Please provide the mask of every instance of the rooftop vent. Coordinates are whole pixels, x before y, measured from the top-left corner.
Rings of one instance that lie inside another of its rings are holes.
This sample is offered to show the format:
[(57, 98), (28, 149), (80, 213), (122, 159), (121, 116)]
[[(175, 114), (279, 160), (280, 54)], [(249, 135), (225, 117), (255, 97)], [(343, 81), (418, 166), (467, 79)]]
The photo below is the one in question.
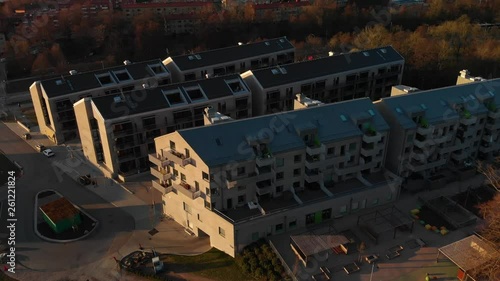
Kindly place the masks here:
[(382, 54), (383, 53), (387, 53), (387, 50), (385, 49), (381, 49)]
[(282, 43), (284, 43), (286, 41), (283, 39), (278, 40)]
[(280, 69), (281, 74), (287, 74), (287, 70), (283, 67), (278, 66), (279, 71)]
[(332, 52), (331, 50), (328, 54), (329, 56), (333, 56), (334, 54), (333, 50)]
[(114, 103), (118, 103), (122, 102), (122, 97), (120, 96), (115, 96), (114, 99)]
[(196, 54), (195, 57), (196, 59), (201, 60), (201, 56), (198, 54)]
[(346, 116), (344, 115), (340, 115), (340, 119), (344, 122), (348, 121), (347, 120)]
[(373, 110), (371, 109), (369, 111), (368, 109), (368, 113), (372, 116), (375, 116), (375, 114)]
[(367, 52), (363, 52), (363, 55), (367, 57), (369, 56), (369, 53)]
[(78, 72), (75, 70), (70, 70), (69, 73), (71, 75), (76, 75)]
[(194, 58), (195, 57), (191, 55), (189, 56), (188, 57), (189, 60), (193, 60)]
[(131, 65), (132, 64), (131, 61), (127, 60), (123, 61), (123, 64), (126, 65)]
[(244, 44), (242, 42), (238, 42), (239, 47), (240, 46)]
[(63, 80), (56, 80), (55, 83), (56, 81), (56, 85), (62, 85), (63, 84)]
[(145, 83), (143, 84), (142, 85), (143, 89), (145, 89), (149, 88), (149, 85)]
[(399, 114), (403, 113), (401, 109), (402, 108), (397, 107), (396, 110), (396, 112), (401, 113)]
[(270, 44), (270, 42), (266, 41), (265, 44), (267, 46), (271, 45)]
[(281, 72), (277, 69), (275, 68), (271, 70), (273, 75), (275, 75)]

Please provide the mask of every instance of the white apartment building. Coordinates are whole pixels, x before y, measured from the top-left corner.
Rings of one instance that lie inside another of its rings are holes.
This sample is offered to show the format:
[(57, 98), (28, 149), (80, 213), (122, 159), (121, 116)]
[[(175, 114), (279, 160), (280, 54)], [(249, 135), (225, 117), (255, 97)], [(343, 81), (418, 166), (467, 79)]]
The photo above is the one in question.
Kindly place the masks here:
[(70, 71), (70, 75), (34, 82), (30, 87), (30, 92), (36, 115), (40, 132), (44, 134), (55, 143), (63, 143), (70, 140), (78, 138), (78, 131), (76, 119), (72, 104), (85, 97), (112, 96), (125, 92), (143, 89), (145, 87), (155, 87), (159, 85), (165, 85), (171, 83), (170, 73), (164, 66), (160, 60), (152, 60), (135, 63), (125, 60), (124, 65), (83, 73), (79, 73), (74, 70)]
[(164, 212), (198, 236), (206, 235), (210, 236), (211, 245), (233, 256), (247, 245), (263, 237), (315, 224), (364, 209), (394, 201), (399, 195), (401, 179), (384, 169), (390, 128), (368, 98), (363, 98), (334, 104), (313, 106), (298, 110), (182, 130), (156, 138), (156, 153), (149, 155), (149, 160), (157, 166), (151, 170), (157, 179), (153, 180), (153, 187), (163, 192)]
[(452, 166), (459, 168), (473, 165), (478, 156), (488, 158), (499, 154), (500, 104), (500, 79), (480, 81), (454, 86), (410, 93), (383, 99), (375, 105), (390, 125), (391, 129), (387, 159), (387, 168), (398, 175), (405, 178), (417, 174), (427, 179), (435, 175), (444, 168)]
[(239, 119), (251, 116), (251, 94), (247, 86), (238, 74), (181, 83), (93, 98), (85, 98), (75, 103), (74, 108), (84, 155), (95, 165), (105, 168), (108, 172), (108, 176), (124, 180), (129, 176), (150, 170), (150, 165), (147, 154), (156, 152), (154, 138), (181, 129), (204, 125), (205, 109), (211, 107), (228, 116)]
[(264, 41), (239, 45), (196, 53), (170, 57), (162, 61), (172, 74), (173, 81), (178, 82), (200, 79), (234, 73), (240, 73), (247, 70), (289, 63), (294, 61), (294, 57), (295, 47), (284, 37)]
[(296, 94), (301, 93), (310, 98), (327, 103), (349, 100), (357, 98), (368, 97), (374, 100), (390, 96), (392, 86), (401, 84), (404, 62), (404, 58), (391, 46), (380, 48), (331, 56), (307, 61), (299, 62), (262, 69), (247, 71), (241, 75), (250, 87), (253, 94), (254, 115), (260, 115), (284, 111), (293, 109), (293, 103)]

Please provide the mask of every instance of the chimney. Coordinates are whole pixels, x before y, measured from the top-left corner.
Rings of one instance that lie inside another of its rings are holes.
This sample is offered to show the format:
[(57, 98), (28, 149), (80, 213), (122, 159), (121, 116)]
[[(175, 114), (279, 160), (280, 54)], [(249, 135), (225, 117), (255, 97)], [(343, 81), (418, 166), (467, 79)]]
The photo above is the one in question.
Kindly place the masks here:
[(125, 65), (131, 65), (132, 64), (131, 61), (127, 60), (126, 60), (122, 63)]
[(75, 70), (70, 70), (69, 73), (71, 75), (76, 75), (78, 72)]

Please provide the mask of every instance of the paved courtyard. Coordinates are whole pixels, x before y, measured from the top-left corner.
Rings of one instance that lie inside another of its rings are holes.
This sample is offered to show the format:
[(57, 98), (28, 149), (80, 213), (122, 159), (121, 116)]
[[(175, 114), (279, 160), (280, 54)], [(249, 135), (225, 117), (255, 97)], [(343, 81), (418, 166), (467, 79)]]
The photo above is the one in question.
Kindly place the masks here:
[[(385, 281), (392, 280), (424, 280), (426, 273), (432, 274), (440, 280), (456, 280), (457, 267), (446, 261), (436, 262), (438, 248), (468, 236), (474, 231), (474, 226), (465, 227), (451, 232), (444, 236), (427, 230), (421, 225), (415, 222), (412, 233), (397, 231), (395, 240), (391, 231), (381, 235), (377, 245), (355, 224), (359, 215), (373, 212), (373, 208), (327, 222), (322, 225), (328, 228), (332, 227), (338, 232), (349, 230), (362, 241), (366, 243), (366, 249), (360, 254), (357, 250), (347, 255), (336, 254), (331, 250), (318, 254), (305, 267), (293, 252), (290, 246), (290, 235), (304, 233), (304, 229), (298, 230), (294, 233), (289, 233), (271, 237), (271, 241), (297, 279), (302, 281), (311, 280), (311, 276), (320, 273), (320, 267), (327, 267), (332, 272), (332, 280), (355, 281), (381, 280)], [(426, 196), (451, 195), (466, 190), (468, 186), (480, 186), (485, 179), (481, 174), (473, 178), (463, 182), (452, 183), (438, 190), (421, 192), (421, 194), (402, 194), (400, 200), (394, 205), (404, 213), (407, 214), (418, 205), (417, 201), (418, 195), (425, 194)], [(372, 266), (364, 261), (361, 263), (360, 270), (349, 275), (343, 270), (343, 266), (359, 260), (360, 256), (365, 256), (378, 253), (382, 257), (373, 268), (373, 276), (371, 276)], [(390, 260), (385, 257), (386, 250), (399, 245), (404, 246), (400, 256)], [(427, 247), (420, 247), (408, 241), (419, 238), (426, 242)], [(384, 209), (391, 205), (378, 207)], [(315, 226), (316, 229), (322, 226)]]

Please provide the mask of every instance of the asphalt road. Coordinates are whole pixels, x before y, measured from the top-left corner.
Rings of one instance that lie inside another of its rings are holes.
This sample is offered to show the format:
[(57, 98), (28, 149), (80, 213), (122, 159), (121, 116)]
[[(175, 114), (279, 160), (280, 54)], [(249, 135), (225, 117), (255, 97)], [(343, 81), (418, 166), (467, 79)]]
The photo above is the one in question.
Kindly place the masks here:
[[(31, 270), (45, 272), (65, 270), (89, 264), (108, 256), (126, 243), (132, 234), (135, 227), (133, 218), (128, 214), (120, 209), (115, 207), (65, 175), (58, 177), (51, 163), (59, 158), (66, 158), (64, 150), (56, 151), (56, 156), (50, 159), (37, 152), (23, 140), (16, 135), (2, 123), (0, 123), (0, 148), (11, 160), (15, 160), (23, 166), (24, 174), (21, 178), (17, 178), (16, 187), (16, 216), (18, 220), (16, 227), (16, 252), (19, 268), (16, 270), (23, 270), (23, 266)], [(71, 201), (84, 209), (100, 222), (95, 232), (84, 240), (65, 244), (50, 243), (40, 239), (33, 231), (34, 207), (35, 194), (44, 189), (55, 189)], [(7, 196), (6, 188), (2, 187), (0, 191), (0, 199), (2, 203), (0, 233), (7, 233), (4, 216)]]

